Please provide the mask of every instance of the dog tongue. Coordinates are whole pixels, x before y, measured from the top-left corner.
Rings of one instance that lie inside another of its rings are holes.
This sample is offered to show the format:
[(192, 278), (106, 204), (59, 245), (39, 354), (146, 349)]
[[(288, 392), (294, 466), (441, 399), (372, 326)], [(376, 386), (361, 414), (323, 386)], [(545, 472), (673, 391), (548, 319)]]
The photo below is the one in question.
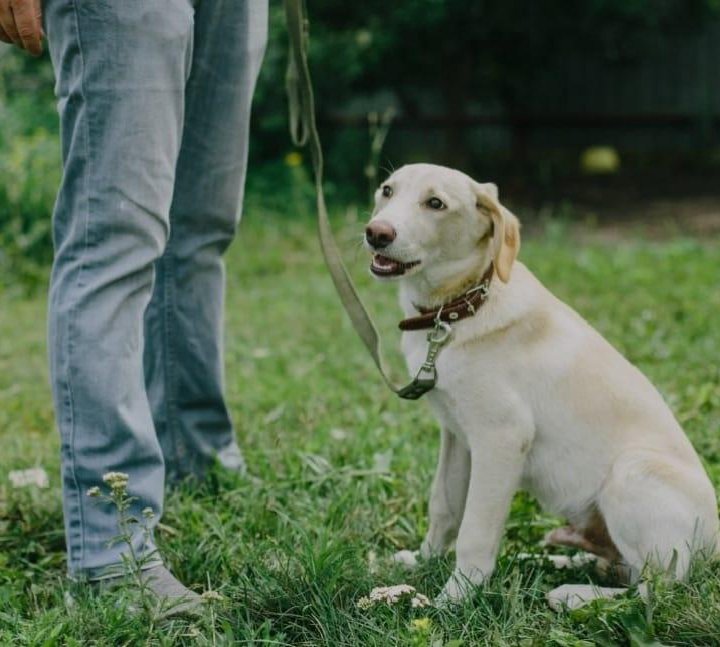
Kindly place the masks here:
[(387, 257), (378, 254), (375, 257), (375, 264), (380, 267), (387, 268), (399, 265), (399, 263)]
[(371, 265), (371, 270), (380, 275), (398, 275), (404, 273), (404, 267), (403, 263), (376, 253), (373, 257)]

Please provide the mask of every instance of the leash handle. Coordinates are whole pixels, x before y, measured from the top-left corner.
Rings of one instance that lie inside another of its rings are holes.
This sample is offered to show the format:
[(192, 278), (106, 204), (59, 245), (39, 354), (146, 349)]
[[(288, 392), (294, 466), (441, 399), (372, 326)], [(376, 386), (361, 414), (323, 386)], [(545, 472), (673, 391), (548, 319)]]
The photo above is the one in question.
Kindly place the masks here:
[(289, 104), (290, 132), (293, 143), (300, 147), (309, 146), (311, 154), (317, 199), (318, 227), (319, 241), (325, 262), (342, 304), (355, 330), (370, 354), (377, 368), (388, 387), (401, 397), (406, 397), (391, 378), (382, 353), (381, 342), (376, 326), (360, 298), (353, 282), (344, 264), (330, 225), (323, 189), (323, 179), (324, 163), (321, 143), (316, 122), (314, 97), (307, 57), (309, 29), (304, 0), (284, 0), (289, 38), (289, 54), (286, 81)]

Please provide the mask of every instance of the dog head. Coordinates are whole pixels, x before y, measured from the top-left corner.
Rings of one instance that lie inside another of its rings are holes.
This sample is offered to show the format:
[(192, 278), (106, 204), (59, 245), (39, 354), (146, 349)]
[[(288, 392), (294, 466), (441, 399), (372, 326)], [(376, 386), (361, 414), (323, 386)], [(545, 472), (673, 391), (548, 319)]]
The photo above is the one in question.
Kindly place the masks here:
[(507, 282), (520, 245), (519, 223), (516, 217), (499, 203), (497, 186), (490, 183), (478, 183), (459, 171), (431, 164), (413, 164), (402, 167), (388, 178), (375, 192), (375, 207), (365, 232), (365, 245), (373, 255), (369, 271), (379, 279), (400, 278), (412, 285), (418, 297), (425, 297), (425, 302), (440, 301), (463, 292), (461, 288), (478, 279), (493, 261), (500, 281)]

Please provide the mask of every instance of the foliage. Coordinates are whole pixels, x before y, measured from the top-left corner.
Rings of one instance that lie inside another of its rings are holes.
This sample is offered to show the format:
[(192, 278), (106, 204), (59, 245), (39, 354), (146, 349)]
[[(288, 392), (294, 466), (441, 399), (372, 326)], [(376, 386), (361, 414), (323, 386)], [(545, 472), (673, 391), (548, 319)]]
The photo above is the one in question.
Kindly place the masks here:
[[(311, 26), (310, 57), (321, 115), (342, 114), (352, 105), (356, 112), (364, 105), (395, 101), (406, 122), (444, 114), (445, 118), (445, 150), (435, 150), (435, 155), (453, 166), (467, 162), (465, 117), (477, 106), (496, 107), (507, 116), (517, 141), (520, 137), (518, 117), (532, 109), (534, 78), (552, 77), (565, 57), (631, 62), (640, 60), (667, 45), (667, 36), (683, 31), (698, 31), (720, 8), (716, 0), (586, 0), (568, 3), (561, 0), (482, 0), (469, 3), (464, 0), (409, 0), (394, 3), (372, 0), (350, 6), (341, 0), (308, 2)], [(344, 157), (333, 158), (335, 170), (346, 182), (362, 168), (349, 145), (341, 147)], [(280, 78), (281, 70), (268, 65), (264, 81)], [(368, 149), (365, 137), (355, 151)]]
[[(6, 479), (0, 476), (0, 643), (20, 645), (211, 644), (330, 645), (542, 645), (583, 647), (591, 645), (717, 645), (720, 634), (720, 570), (717, 565), (699, 567), (687, 584), (657, 585), (649, 605), (632, 596), (557, 615), (546, 607), (544, 592), (564, 582), (598, 581), (588, 571), (556, 572), (542, 562), (514, 559), (517, 552), (539, 551), (538, 540), (559, 521), (542, 513), (528, 496), (515, 497), (496, 575), (459, 609), (358, 609), (355, 603), (375, 586), (408, 583), (430, 597), (438, 593), (453, 564), (451, 559), (434, 560), (410, 575), (388, 561), (394, 550), (417, 546), (426, 527), (427, 494), (437, 453), (437, 426), (425, 403), (403, 403), (386, 391), (340, 309), (321, 260), (309, 213), (300, 213), (294, 222), (262, 205), (262, 196), (251, 195), (239, 240), (228, 258), (227, 378), (229, 403), (253, 477), (247, 480), (216, 471), (206, 483), (190, 483), (170, 493), (159, 535), (160, 548), (179, 577), (198, 591), (212, 586), (228, 602), (197, 621), (177, 620), (153, 627), (117, 604), (113, 596), (75, 592), (75, 604), (67, 604), (60, 502), (59, 444), (53, 421), (45, 365), (44, 298), (0, 296), (0, 473), (42, 464), (52, 476), (50, 490), (11, 490)], [(556, 294), (574, 306), (657, 384), (686, 428), (716, 484), (720, 483), (720, 375), (715, 361), (720, 345), (716, 316), (720, 303), (717, 287), (718, 245), (687, 241), (582, 242), (552, 221), (540, 238), (524, 240), (521, 257)], [(349, 222), (340, 235), (343, 251), (379, 321), (389, 351), (397, 348), (393, 330), (399, 315), (394, 288), (371, 283), (357, 243), (363, 223), (350, 212), (334, 215)]]
[(14, 279), (20, 278), (34, 284), (43, 278), (42, 266), (49, 262), (51, 250), (50, 215), (60, 178), (60, 151), (52, 91), (52, 74), (48, 60), (38, 61), (3, 48), (0, 52), (0, 277), (12, 274)]
[[(398, 95), (403, 112), (411, 117), (426, 109), (424, 104), (454, 112), (473, 101), (528, 101), (523, 94), (530, 76), (553, 73), (552, 64), (565, 55), (590, 52), (611, 59), (642, 57), (662, 45), (667, 34), (696, 29), (720, 9), (717, 0), (632, 0), (586, 0), (570, 3), (559, 0), (540, 0), (530, 3), (519, 0), (483, 0), (471, 3), (460, 0), (409, 0), (398, 4), (377, 0), (351, 5), (341, 0), (317, 0), (308, 4), (311, 29), (310, 54), (320, 113), (336, 112), (359, 95), (386, 92)], [(282, 76), (286, 57), (278, 55), (285, 41), (282, 8), (276, 5), (272, 13), (270, 55), (260, 84), (258, 105), (265, 116), (282, 91), (277, 82)]]
[[(329, 179), (351, 199), (365, 198), (368, 163), (380, 159), (374, 128), (331, 128), (327, 116), (382, 111), (392, 104), (409, 123), (423, 115), (449, 114), (442, 146), (421, 137), (402, 155), (409, 159), (425, 159), (431, 151), (435, 161), (469, 166), (463, 116), (479, 105), (499, 106), (512, 120), (531, 99), (529, 79), (557, 73), (555, 64), (567, 56), (597, 56), (616, 61), (634, 61), (666, 45), (668, 34), (697, 29), (720, 10), (719, 0), (585, 0), (569, 3), (558, 0), (485, 0), (468, 3), (463, 0), (409, 0), (393, 3), (377, 0), (349, 4), (342, 0), (311, 0), (308, 4), (311, 23), (311, 61), (327, 153)], [(50, 213), (60, 173), (57, 117), (52, 96), (52, 73), (48, 55), (36, 61), (0, 44), (0, 274), (20, 276), (37, 285), (51, 256)], [(288, 140), (284, 84), (287, 43), (282, 3), (270, 3), (270, 40), (255, 99), (250, 167), (258, 182), (270, 185), (273, 180), (285, 178), (281, 161), (291, 148)], [(523, 148), (522, 129), (514, 126), (513, 152)], [(472, 165), (486, 163), (474, 155)], [(497, 176), (498, 159), (491, 161)], [(392, 149), (393, 129), (388, 141)]]

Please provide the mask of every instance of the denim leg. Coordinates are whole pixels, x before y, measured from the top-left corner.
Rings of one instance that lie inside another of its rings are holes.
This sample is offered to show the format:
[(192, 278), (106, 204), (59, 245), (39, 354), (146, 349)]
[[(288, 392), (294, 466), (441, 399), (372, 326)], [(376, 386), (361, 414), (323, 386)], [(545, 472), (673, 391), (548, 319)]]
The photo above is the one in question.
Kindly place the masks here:
[[(185, 86), (192, 58), (193, 12), (191, 0), (44, 0), (44, 17), (55, 74), (62, 138), (64, 173), (53, 217), (55, 256), (51, 280), (49, 314), (49, 345), (53, 393), (61, 438), (63, 493), (69, 572), (75, 576), (95, 577), (121, 560), (124, 545), (108, 547), (108, 541), (118, 534), (114, 510), (85, 496), (90, 487), (102, 484), (102, 475), (110, 470), (129, 473), (129, 493), (137, 498), (130, 511), (137, 516), (148, 505), (160, 517), (163, 503), (164, 465), (145, 389), (143, 367), (143, 315), (152, 293), (155, 261), (163, 254), (169, 233), (169, 213), (182, 130)], [(138, 532), (132, 543), (139, 554), (153, 551)]]
[(223, 345), (224, 269), (222, 256), (236, 232), (245, 175), (251, 101), (265, 46), (267, 34), (267, 0), (201, 0), (196, 4), (193, 67), (186, 91), (186, 114), (171, 210), (171, 235), (166, 251), (157, 264), (157, 281), (146, 319), (145, 375), (155, 424), (163, 451), (169, 480), (202, 473), (215, 458), (228, 469), (242, 470), (244, 465), (223, 394)]

